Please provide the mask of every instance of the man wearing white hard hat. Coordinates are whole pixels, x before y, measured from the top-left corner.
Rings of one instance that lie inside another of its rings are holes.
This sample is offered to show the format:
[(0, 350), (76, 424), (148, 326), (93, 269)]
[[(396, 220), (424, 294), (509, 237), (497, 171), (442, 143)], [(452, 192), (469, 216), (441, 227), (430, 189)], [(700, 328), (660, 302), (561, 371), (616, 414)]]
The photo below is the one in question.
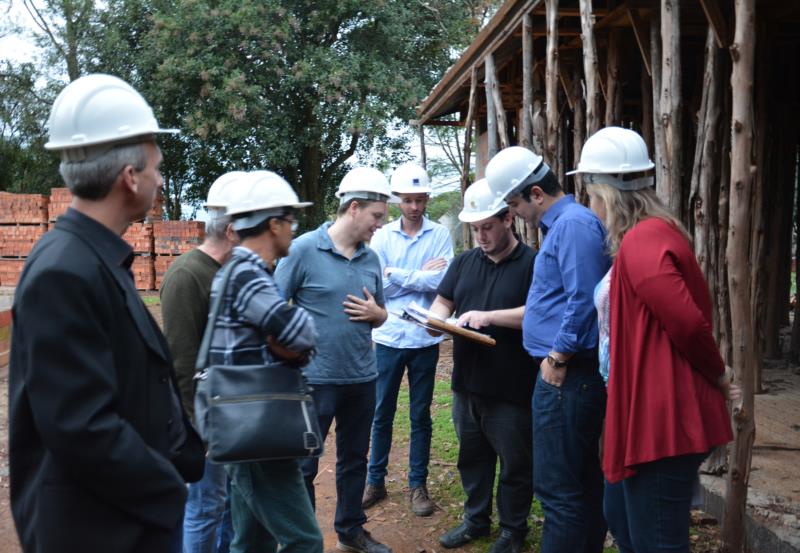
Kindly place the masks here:
[[(295, 240), (287, 257), (281, 260), (276, 271), (276, 281), (288, 298), (311, 313), (319, 331), (317, 354), (303, 371), (312, 387), (321, 430), (325, 437), (336, 419), (336, 479), (337, 501), (334, 525), (338, 538), (337, 549), (344, 551), (367, 553), (388, 553), (390, 549), (376, 540), (362, 527), (367, 519), (361, 504), (366, 478), (370, 430), (375, 408), (376, 361), (371, 339), (371, 330), (386, 321), (381, 266), (378, 257), (366, 244), (382, 225), (386, 215), (388, 202), (393, 200), (388, 182), (382, 173), (376, 169), (360, 167), (351, 170), (344, 177), (337, 192), (340, 203), (335, 221), (327, 223)], [(314, 502), (314, 483), (318, 470), (318, 458), (301, 460), (309, 496)]]
[[(221, 296), (220, 311), (215, 320), (209, 351), (208, 364), (262, 365), (288, 359), (300, 368), (306, 363), (316, 343), (316, 329), (313, 319), (304, 308), (286, 303), (273, 277), (276, 259), (287, 256), (296, 226), (296, 211), (312, 204), (300, 201), (291, 186), (281, 176), (269, 171), (254, 171), (230, 184), (226, 213), (241, 242), (232, 252), (228, 264), (233, 264), (227, 285), (223, 290), (223, 272), (218, 272), (212, 284), (212, 298)], [(277, 551), (280, 543), (281, 550), (309, 553), (322, 553), (323, 541), (297, 459), (278, 460), (227, 463), (224, 468), (231, 478), (230, 499), (234, 536), (230, 546), (230, 552)]]
[[(398, 395), (403, 375), (407, 369), (410, 394), (409, 416), (411, 429), (408, 478), (411, 511), (418, 516), (429, 516), (435, 511), (426, 487), (432, 428), (430, 411), (441, 338), (429, 336), (421, 327), (412, 325), (391, 314), (385, 324), (373, 331), (378, 369), (376, 411), (372, 426), (370, 460), (363, 506), (368, 508), (387, 497), (385, 483)], [(422, 167), (409, 163), (398, 167), (391, 176), (391, 190), (400, 200), (401, 218), (386, 225), (377, 232), (369, 245), (379, 256), (383, 270), (384, 293), (389, 311), (400, 311), (412, 301), (426, 308), (434, 300), (436, 289), (453, 254), (449, 230), (425, 217), (425, 209), (432, 190), (427, 172)]]
[(605, 407), (605, 386), (598, 372), (598, 337), (597, 316), (593, 301), (593, 290), (611, 265), (605, 246), (605, 229), (597, 216), (563, 191), (555, 175), (540, 156), (523, 147), (513, 146), (497, 152), (486, 167), (486, 179), (495, 196), (506, 200), (512, 212), (534, 227), (538, 226), (544, 235), (527, 300), (523, 322), (523, 342), (539, 373), (532, 400), (534, 455), (534, 488), (545, 515), (541, 545), (542, 553), (578, 552), (601, 553), (607, 527), (602, 512), (603, 477), (600, 468), (598, 447)]
[[(221, 175), (210, 187), (205, 206), (208, 216), (205, 225), (205, 238), (201, 245), (175, 259), (164, 276), (160, 289), (163, 329), (173, 357), (178, 384), (187, 416), (194, 422), (195, 363), (207, 322), (212, 281), (216, 273), (229, 257), (233, 248), (239, 241), (231, 226), (231, 218), (224, 213), (233, 189), (248, 176), (239, 170)], [(183, 552), (188, 553), (213, 553), (227, 550), (232, 536), (229, 504), (227, 500), (227, 476), (222, 465), (212, 463), (207, 460), (203, 477), (199, 482), (190, 485), (183, 524)]]
[(467, 189), (459, 219), (470, 227), (478, 247), (461, 254), (454, 259), (439, 286), (431, 311), (445, 318), (456, 312), (459, 324), (488, 333), (497, 340), (497, 345), (491, 348), (460, 337), (454, 337), (452, 386), (453, 394), (452, 416), (459, 442), (458, 468), (466, 495), (463, 522), (440, 537), (439, 541), (446, 548), (460, 547), (478, 537), (488, 535), (490, 529), (496, 466), (499, 457), (500, 469), (496, 498), (501, 533), (491, 549), (492, 553), (520, 553), (528, 531), (527, 522), (532, 500), (531, 399), (535, 378), (531, 360), (522, 346), (521, 326), (527, 289), (531, 282), (535, 252), (516, 238), (512, 232), (513, 218), (505, 202), (494, 197), (485, 180), (481, 178)]
[(61, 91), (50, 112), (48, 149), (61, 152), (60, 173), (74, 197), (70, 208), (32, 249), (15, 295), (14, 324), (9, 375), (10, 492), (12, 512), (24, 552), (170, 552), (179, 543), (187, 482), (201, 478), (205, 459), (202, 444), (183, 412), (167, 343), (138, 295), (130, 269), (134, 252), (121, 237), (130, 223), (146, 216), (163, 181), (159, 169), (161, 154), (155, 140), (156, 133), (177, 132), (160, 128), (149, 105), (136, 90), (120, 79), (107, 75), (90, 75), (73, 81)]

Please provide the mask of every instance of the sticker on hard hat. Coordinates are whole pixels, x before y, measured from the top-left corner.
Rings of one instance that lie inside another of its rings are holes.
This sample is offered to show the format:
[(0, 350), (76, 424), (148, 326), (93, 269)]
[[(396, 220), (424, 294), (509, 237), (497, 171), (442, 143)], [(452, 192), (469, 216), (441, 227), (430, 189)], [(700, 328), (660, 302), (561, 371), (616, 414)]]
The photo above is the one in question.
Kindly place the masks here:
[(413, 186), (420, 186), (420, 179), (418, 178), (414, 178), (413, 181)]

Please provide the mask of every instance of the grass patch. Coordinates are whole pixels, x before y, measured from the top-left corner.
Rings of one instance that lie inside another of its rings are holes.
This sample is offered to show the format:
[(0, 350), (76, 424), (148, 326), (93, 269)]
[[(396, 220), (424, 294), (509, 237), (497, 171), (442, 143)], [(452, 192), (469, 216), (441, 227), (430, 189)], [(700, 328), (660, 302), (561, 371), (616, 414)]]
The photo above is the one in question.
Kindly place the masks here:
[(144, 304), (148, 306), (155, 306), (160, 305), (160, 297), (157, 295), (142, 295), (141, 297)]

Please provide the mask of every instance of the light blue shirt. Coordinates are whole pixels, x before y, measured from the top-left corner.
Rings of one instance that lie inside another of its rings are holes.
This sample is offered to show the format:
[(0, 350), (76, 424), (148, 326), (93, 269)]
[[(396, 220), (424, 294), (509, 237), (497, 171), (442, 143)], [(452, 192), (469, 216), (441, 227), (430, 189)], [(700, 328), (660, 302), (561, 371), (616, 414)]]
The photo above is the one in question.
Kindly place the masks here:
[(550, 351), (565, 353), (576, 353), (598, 347), (597, 313), (593, 301), (594, 288), (608, 270), (611, 264), (606, 252), (605, 231), (601, 222), (589, 209), (575, 202), (573, 195), (567, 195), (552, 205), (542, 217), (540, 226), (545, 236), (536, 259), (533, 279), (526, 303), (523, 324), (523, 340), (525, 348), (532, 357), (546, 357)]
[(337, 251), (327, 231), (332, 223), (328, 222), (294, 240), (288, 255), (279, 262), (274, 274), (275, 280), (285, 297), (304, 309), (313, 317), (317, 332), (316, 354), (302, 371), (311, 384), (354, 384), (372, 381), (377, 378), (376, 359), (372, 342), (370, 323), (350, 321), (342, 306), (348, 294), (364, 299), (364, 286), (374, 297), (377, 304), (384, 306), (384, 297), (380, 263), (374, 251), (360, 242), (351, 260)]
[(420, 269), (427, 260), (439, 257), (445, 258), (449, 264), (454, 255), (450, 233), (446, 228), (424, 217), (422, 227), (412, 238), (402, 228), (400, 219), (385, 225), (377, 231), (369, 246), (378, 254), (382, 271), (387, 267), (392, 268), (389, 277), (384, 277), (384, 292), (389, 317), (383, 325), (373, 330), (372, 336), (374, 341), (386, 346), (405, 349), (426, 347), (440, 342), (442, 338), (433, 338), (421, 327), (401, 320), (392, 312), (399, 312), (412, 301), (425, 308), (429, 307), (435, 298), (437, 289), (448, 267), (438, 271), (424, 271)]

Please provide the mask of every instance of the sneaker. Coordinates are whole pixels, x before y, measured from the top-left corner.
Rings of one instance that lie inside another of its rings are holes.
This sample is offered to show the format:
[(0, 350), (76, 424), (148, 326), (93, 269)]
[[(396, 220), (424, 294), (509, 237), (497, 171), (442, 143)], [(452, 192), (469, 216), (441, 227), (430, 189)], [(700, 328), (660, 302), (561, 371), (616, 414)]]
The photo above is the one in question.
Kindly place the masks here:
[(462, 524), (452, 529), (443, 535), (439, 537), (439, 543), (444, 547), (450, 549), (460, 547), (480, 537), (489, 535), (489, 528), (474, 528), (465, 521)]
[(336, 547), (337, 550), (342, 551), (356, 553), (392, 553), (391, 549), (385, 545), (375, 540), (368, 531), (364, 530), (352, 539), (347, 539), (339, 536)]
[(515, 535), (510, 530), (503, 529), (499, 536), (490, 549), (489, 553), (521, 553), (524, 545), (524, 536)]
[(368, 509), (389, 496), (384, 485), (375, 485), (367, 484), (365, 492), (362, 501), (362, 509)]

